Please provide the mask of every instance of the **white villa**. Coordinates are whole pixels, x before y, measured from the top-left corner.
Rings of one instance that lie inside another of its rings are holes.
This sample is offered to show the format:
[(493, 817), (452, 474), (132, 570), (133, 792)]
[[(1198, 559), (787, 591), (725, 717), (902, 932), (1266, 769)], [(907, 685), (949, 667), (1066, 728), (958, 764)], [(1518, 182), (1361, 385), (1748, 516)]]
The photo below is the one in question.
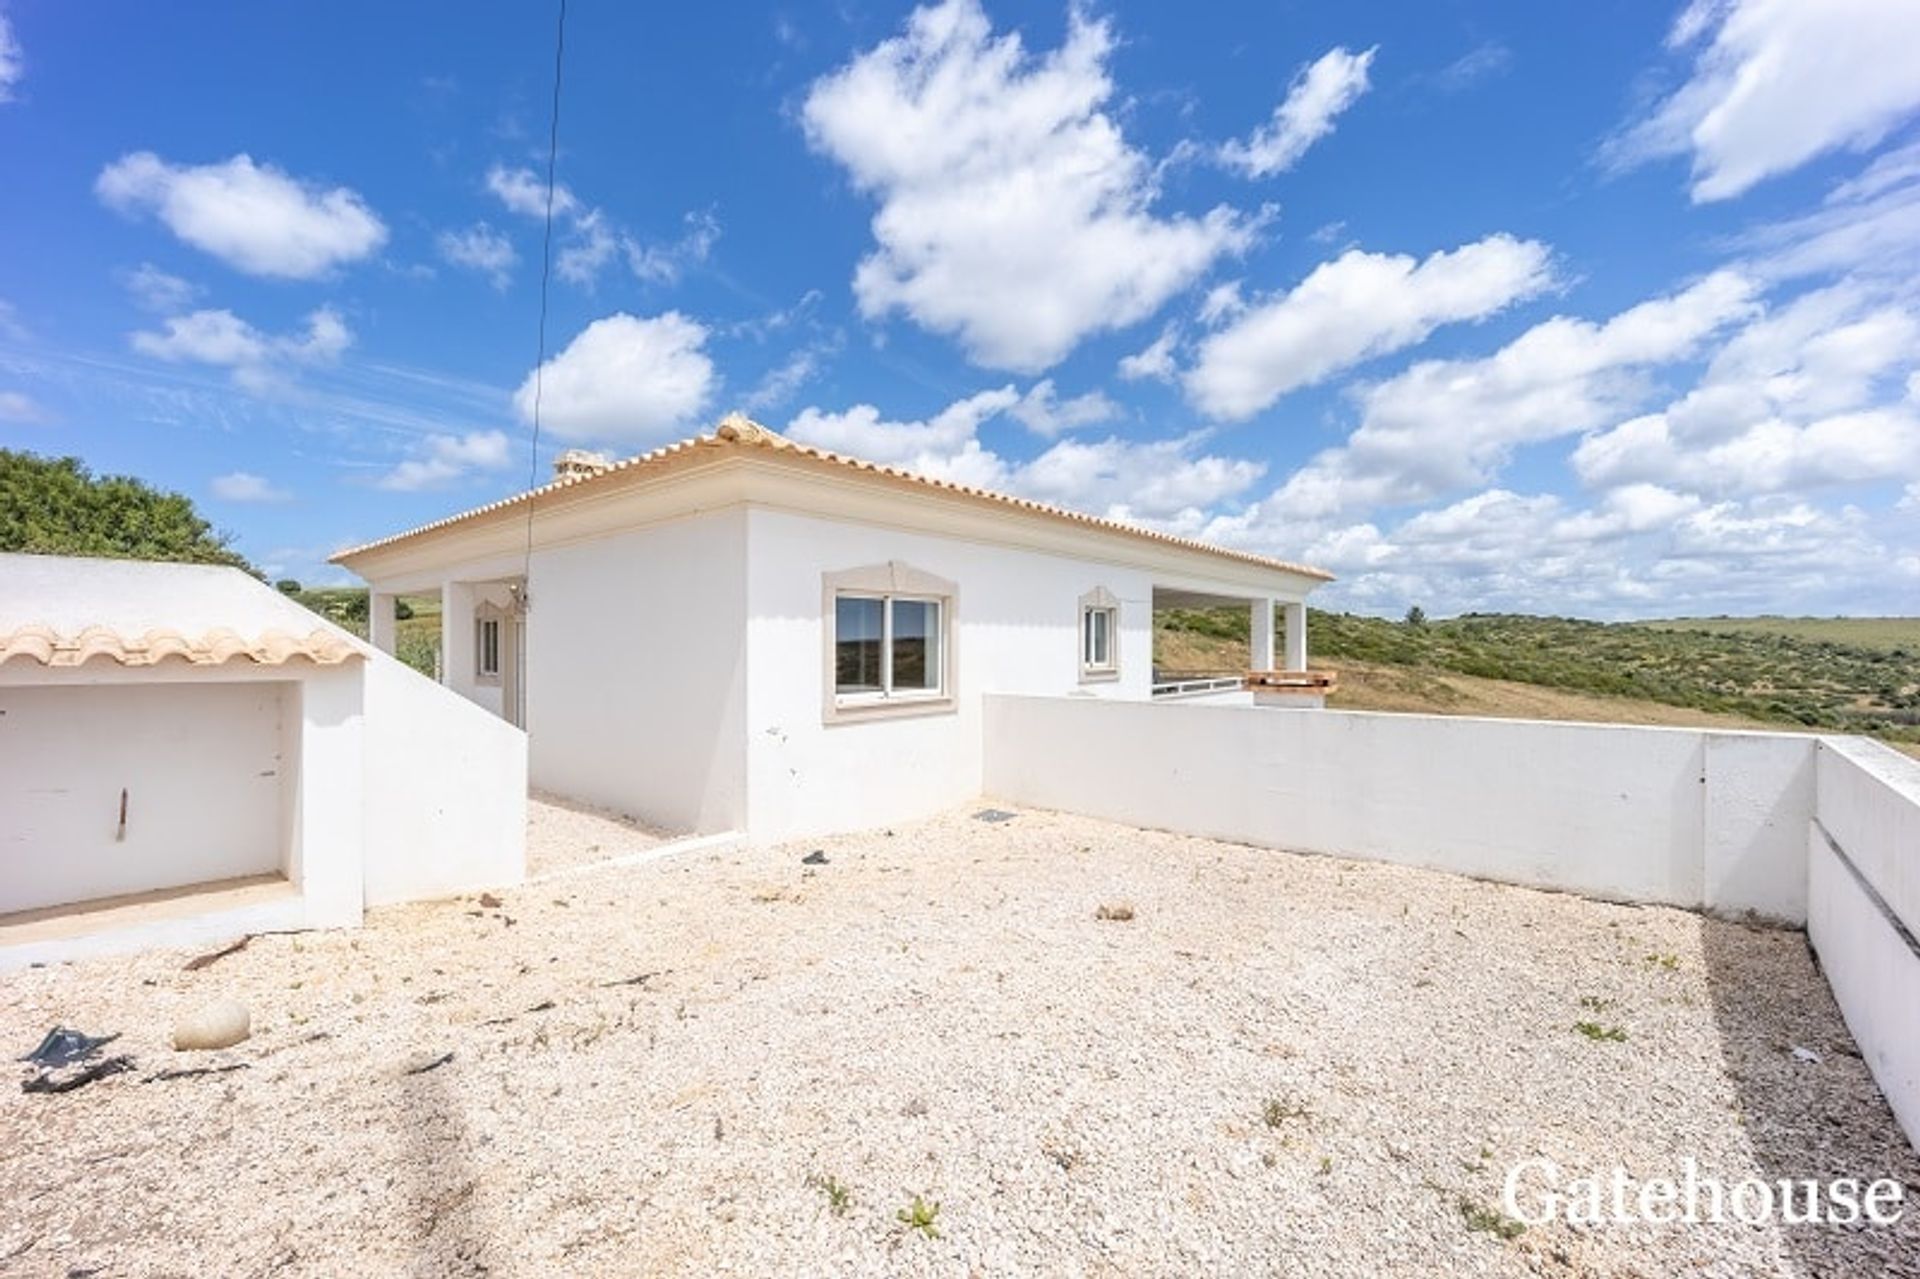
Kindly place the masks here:
[[(1263, 698), (1315, 697), (1307, 668), (1304, 600), (1328, 573), (866, 463), (802, 445), (734, 415), (708, 434), (611, 465), (563, 456), (560, 475), (544, 487), (334, 557), (371, 583), (372, 641), (391, 652), (397, 598), (436, 593), (441, 601), (444, 682), (528, 731), (533, 785), (685, 833), (741, 831), (757, 842), (870, 827), (926, 816), (979, 795), (983, 781), (983, 695), (1032, 693), (1145, 702), (1157, 696), (1252, 701), (1242, 677), (1155, 686), (1151, 624), (1155, 608), (1233, 604), (1252, 611), (1250, 672), (1270, 673)], [(1273, 618), (1284, 613), (1284, 658)]]

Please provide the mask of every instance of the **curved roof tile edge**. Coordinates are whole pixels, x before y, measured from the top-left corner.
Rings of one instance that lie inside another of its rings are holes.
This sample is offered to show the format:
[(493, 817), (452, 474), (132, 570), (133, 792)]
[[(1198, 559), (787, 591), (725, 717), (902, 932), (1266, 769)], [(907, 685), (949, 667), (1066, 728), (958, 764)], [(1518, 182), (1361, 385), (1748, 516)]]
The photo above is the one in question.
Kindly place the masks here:
[(109, 627), (92, 626), (68, 635), (42, 624), (31, 624), (0, 634), (0, 666), (18, 657), (49, 667), (80, 667), (93, 660), (109, 660), (128, 667), (148, 667), (174, 659), (194, 666), (217, 666), (243, 659), (262, 666), (280, 666), (299, 659), (327, 667), (366, 656), (354, 642), (320, 627), (303, 637), (272, 628), (249, 639), (227, 628), (214, 628), (195, 638), (163, 627), (130, 638)]
[(699, 449), (755, 449), (801, 457), (1050, 518), (1324, 581), (1333, 581), (1333, 574), (1318, 568), (1235, 549), (1003, 493), (939, 479), (796, 442), (734, 412), (722, 420), (711, 434), (699, 435), (615, 462), (595, 472), (562, 477), (506, 498), (335, 553), (328, 562), (341, 564), (352, 558), (532, 502), (565, 489), (596, 483), (606, 476), (648, 467)]

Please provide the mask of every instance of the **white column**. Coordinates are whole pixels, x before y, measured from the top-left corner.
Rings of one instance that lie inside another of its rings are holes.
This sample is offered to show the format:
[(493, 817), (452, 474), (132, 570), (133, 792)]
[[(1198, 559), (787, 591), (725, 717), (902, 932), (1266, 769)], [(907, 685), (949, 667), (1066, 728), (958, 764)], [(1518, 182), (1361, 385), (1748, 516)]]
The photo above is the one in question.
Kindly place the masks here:
[(470, 583), (447, 581), (441, 587), (442, 609), (442, 683), (472, 699), (476, 685), (475, 664), (475, 591)]
[(396, 610), (397, 596), (370, 589), (368, 604), (369, 640), (377, 648), (390, 655), (395, 653), (397, 640), (397, 615)]
[(1286, 669), (1290, 671), (1304, 671), (1308, 669), (1306, 606), (1303, 602), (1292, 602), (1285, 605), (1285, 637)]
[(367, 663), (354, 661), (315, 670), (299, 683), (300, 728), (297, 779), (287, 871), (303, 897), (308, 928), (357, 927), (362, 918), (365, 841), (368, 819), (363, 799), (366, 773), (364, 718)]
[(1270, 598), (1258, 598), (1251, 603), (1251, 614), (1249, 671), (1270, 671), (1275, 669), (1274, 661), (1275, 653), (1274, 599)]

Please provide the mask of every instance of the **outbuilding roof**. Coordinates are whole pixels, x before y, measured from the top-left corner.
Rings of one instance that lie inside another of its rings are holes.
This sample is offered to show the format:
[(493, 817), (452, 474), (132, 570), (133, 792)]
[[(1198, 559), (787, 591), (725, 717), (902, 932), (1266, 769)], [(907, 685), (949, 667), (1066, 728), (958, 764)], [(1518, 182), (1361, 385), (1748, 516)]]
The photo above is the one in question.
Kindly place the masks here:
[(0, 554), (0, 666), (17, 660), (49, 667), (75, 667), (99, 660), (137, 668), (172, 661), (205, 667), (241, 661), (271, 667), (299, 661), (331, 666), (367, 655), (363, 642), (238, 569), (214, 566), (59, 556)]
[(348, 564), (358, 556), (477, 522), (563, 492), (614, 482), (613, 477), (637, 478), (649, 472), (662, 472), (702, 456), (747, 453), (773, 460), (805, 464), (826, 464), (881, 483), (917, 486), (1012, 511), (1017, 511), (1324, 581), (1332, 580), (1332, 574), (1320, 569), (1209, 543), (1006, 494), (944, 480), (826, 450), (792, 440), (736, 413), (722, 420), (712, 433), (696, 436), (598, 468), (565, 475), (530, 490), (335, 554), (330, 562)]

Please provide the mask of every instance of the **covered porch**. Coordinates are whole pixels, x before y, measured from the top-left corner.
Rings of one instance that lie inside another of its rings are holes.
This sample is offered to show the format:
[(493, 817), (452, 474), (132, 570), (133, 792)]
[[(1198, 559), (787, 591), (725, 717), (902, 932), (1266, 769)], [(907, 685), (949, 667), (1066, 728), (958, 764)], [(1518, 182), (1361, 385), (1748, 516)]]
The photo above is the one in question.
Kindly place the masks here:
[(440, 683), (518, 727), (526, 727), (526, 579), (521, 572), (503, 572), (498, 575), (453, 577), (435, 580), (399, 580), (378, 582), (370, 589), (368, 603), (368, 637), (378, 649), (399, 657), (403, 642), (428, 642), (434, 647), (433, 673)]
[(1196, 664), (1176, 658), (1164, 661), (1157, 644), (1151, 693), (1154, 700), (1207, 700), (1287, 706), (1320, 706), (1335, 686), (1334, 672), (1310, 670), (1305, 601), (1273, 595), (1238, 595), (1181, 585), (1155, 583), (1151, 594), (1157, 639), (1162, 618), (1175, 611), (1196, 612), (1218, 617), (1237, 611), (1247, 618), (1247, 642), (1243, 667), (1215, 661)]

